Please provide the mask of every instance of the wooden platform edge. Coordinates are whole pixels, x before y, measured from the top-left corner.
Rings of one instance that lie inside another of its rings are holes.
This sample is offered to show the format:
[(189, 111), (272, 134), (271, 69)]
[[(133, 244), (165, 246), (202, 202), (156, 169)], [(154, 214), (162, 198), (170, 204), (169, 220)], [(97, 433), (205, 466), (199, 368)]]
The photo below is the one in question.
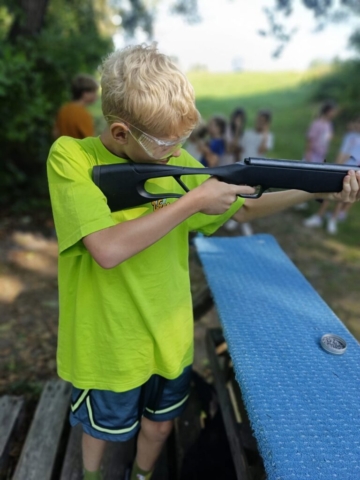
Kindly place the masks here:
[(14, 474), (11, 480), (51, 480), (54, 465), (65, 423), (65, 418), (68, 413), (71, 389), (71, 385), (61, 380), (54, 380), (46, 382), (41, 396), (29, 431), (27, 436)]
[(223, 374), (220, 367), (216, 353), (216, 345), (214, 341), (212, 329), (208, 329), (206, 336), (206, 342), (208, 354), (209, 356), (210, 366), (214, 376), (214, 381), (226, 431), (232, 456), (237, 477), (237, 480), (248, 480), (251, 478), (249, 470), (247, 465), (246, 458), (237, 426), (237, 423)]
[(9, 456), (12, 446), (16, 439), (17, 432), (22, 420), (22, 414), (24, 410), (25, 402), (23, 397), (18, 397), (6, 395), (0, 398), (0, 473), (6, 469), (8, 464)]

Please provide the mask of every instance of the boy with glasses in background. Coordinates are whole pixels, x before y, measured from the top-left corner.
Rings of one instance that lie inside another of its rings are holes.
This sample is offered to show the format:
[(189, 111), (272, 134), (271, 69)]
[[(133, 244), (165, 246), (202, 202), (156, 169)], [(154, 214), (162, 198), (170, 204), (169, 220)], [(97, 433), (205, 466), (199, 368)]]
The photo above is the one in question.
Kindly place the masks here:
[[(188, 236), (190, 231), (199, 231), (209, 236), (232, 216), (239, 222), (271, 213), (315, 197), (304, 192), (294, 191), (272, 193), (255, 200), (244, 200), (237, 195), (253, 193), (253, 188), (229, 184), (204, 176), (191, 176), (184, 179), (190, 191), (177, 200), (167, 198), (126, 210), (111, 212), (103, 194), (92, 181), (92, 169), (95, 165), (130, 162), (198, 167), (199, 163), (180, 147), (199, 122), (200, 116), (196, 108), (193, 87), (168, 57), (158, 52), (156, 46), (139, 45), (125, 48), (110, 55), (103, 64), (102, 84), (102, 110), (108, 125), (100, 137), (78, 140), (63, 136), (55, 142), (48, 157), (48, 175), (52, 206), (59, 243), (59, 295), (60, 313), (57, 360), (59, 376), (73, 385), (70, 421), (72, 426), (81, 423), (83, 431), (82, 447), (85, 479), (101, 479), (100, 466), (106, 441), (126, 441), (137, 434), (137, 452), (131, 474), (131, 480), (149, 480), (162, 447), (172, 428), (174, 418), (181, 414), (188, 398), (191, 366), (193, 359), (193, 321), (188, 264)], [(338, 199), (356, 201), (360, 177), (351, 172), (344, 180), (344, 187)], [(181, 192), (180, 187), (172, 177), (151, 180), (152, 192)]]

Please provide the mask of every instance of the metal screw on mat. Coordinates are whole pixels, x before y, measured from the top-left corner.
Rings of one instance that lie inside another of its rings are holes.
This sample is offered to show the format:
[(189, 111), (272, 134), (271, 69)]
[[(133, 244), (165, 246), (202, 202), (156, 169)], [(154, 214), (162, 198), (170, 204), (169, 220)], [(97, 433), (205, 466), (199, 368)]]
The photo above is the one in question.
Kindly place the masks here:
[(347, 349), (347, 345), (345, 340), (339, 336), (334, 334), (326, 334), (322, 336), (321, 341), (321, 345), (323, 349), (330, 353), (339, 355), (344, 353)]

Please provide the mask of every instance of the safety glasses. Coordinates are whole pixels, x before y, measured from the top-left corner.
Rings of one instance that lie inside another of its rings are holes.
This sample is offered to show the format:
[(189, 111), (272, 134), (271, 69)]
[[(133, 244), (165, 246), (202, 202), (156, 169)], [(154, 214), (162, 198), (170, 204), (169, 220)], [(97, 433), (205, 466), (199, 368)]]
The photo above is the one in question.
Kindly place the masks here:
[[(148, 155), (154, 159), (159, 160), (166, 158), (170, 156), (175, 152), (180, 149), (189, 137), (191, 132), (187, 135), (174, 141), (167, 141), (158, 139), (142, 131), (128, 122), (124, 122), (128, 125), (129, 132), (133, 138), (143, 149)], [(131, 128), (129, 126), (130, 124)]]

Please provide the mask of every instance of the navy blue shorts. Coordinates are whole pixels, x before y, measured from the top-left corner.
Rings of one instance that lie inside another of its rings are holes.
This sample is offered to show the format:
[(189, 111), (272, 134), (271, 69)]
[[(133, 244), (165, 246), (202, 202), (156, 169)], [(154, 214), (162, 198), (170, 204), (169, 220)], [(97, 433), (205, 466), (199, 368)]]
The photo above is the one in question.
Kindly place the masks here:
[(136, 435), (139, 430), (142, 416), (157, 422), (171, 420), (181, 415), (185, 407), (189, 395), (191, 372), (191, 366), (185, 368), (181, 375), (172, 381), (154, 374), (144, 385), (128, 391), (119, 393), (110, 391), (96, 390), (81, 390), (73, 387), (71, 402), (70, 424), (74, 426), (79, 423), (82, 425), (83, 431), (93, 437), (109, 441), (126, 441)]

